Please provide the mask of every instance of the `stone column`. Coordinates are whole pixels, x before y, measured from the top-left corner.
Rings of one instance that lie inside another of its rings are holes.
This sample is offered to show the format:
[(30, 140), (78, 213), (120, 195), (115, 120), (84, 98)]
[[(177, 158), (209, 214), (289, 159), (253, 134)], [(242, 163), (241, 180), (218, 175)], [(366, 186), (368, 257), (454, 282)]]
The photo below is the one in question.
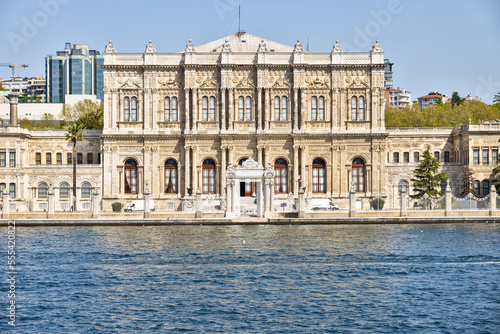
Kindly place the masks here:
[(100, 210), (100, 203), (99, 196), (99, 192), (97, 188), (94, 188), (92, 194), (92, 216), (95, 217), (99, 214)]
[(269, 123), (268, 119), (270, 114), (270, 108), (269, 103), (270, 97), (270, 93), (268, 88), (266, 88), (265, 91), (265, 98), (264, 113), (263, 117), (264, 125), (265, 130), (269, 130)]
[(228, 103), (229, 103), (228, 109), (229, 117), (228, 116), (229, 130), (232, 131), (233, 129), (233, 119), (234, 115), (233, 110), (233, 98), (234, 90), (231, 88), (229, 88), (229, 99)]
[(195, 218), (203, 218), (202, 205), (202, 192), (200, 188), (198, 188), (196, 192), (195, 199)]
[(301, 98), (300, 99), (300, 130), (305, 130), (306, 109), (305, 104), (305, 89), (301, 89), (300, 93)]
[(256, 161), (261, 165), (263, 165), (262, 157), (262, 153), (263, 149), (262, 147), (258, 147), (257, 150), (257, 157)]
[(18, 101), (19, 93), (15, 92), (10, 94), (9, 93), (8, 97), (10, 100), (10, 126), (18, 126)]
[(262, 88), (258, 88), (257, 91), (257, 113), (258, 125), (257, 129), (259, 130), (263, 130), (263, 120), (262, 101)]
[(193, 88), (192, 91), (192, 112), (193, 118), (192, 116), (193, 121), (193, 125), (192, 127), (193, 129), (197, 128), (194, 123), (198, 123), (199, 118), (197, 104), (197, 89)]
[(2, 204), (3, 208), (2, 213), (2, 217), (3, 219), (7, 219), (9, 218), (10, 206), (9, 200), (10, 198), (9, 192), (7, 188), (5, 188), (3, 192), (3, 199)]
[(198, 164), (197, 153), (197, 148), (195, 145), (193, 148), (192, 146), (193, 154), (193, 160), (191, 163), (191, 164), (193, 168), (193, 173), (192, 186), (194, 189), (198, 189), (199, 186), (200, 188), (198, 181), (198, 167), (197, 162)]
[(50, 185), (47, 193), (48, 199), (48, 218), (49, 218), (54, 215), (55, 209), (55, 194), (52, 185)]
[(220, 94), (221, 96), (221, 113), (220, 128), (221, 132), (225, 132), (226, 130), (226, 88), (221, 88)]
[(294, 111), (293, 118), (293, 130), (295, 133), (298, 129), (298, 106), (299, 108), (298, 101), (298, 88), (294, 88), (293, 90), (294, 94), (294, 99), (293, 97), (294, 104), (293, 113)]
[(452, 214), (452, 193), (450, 184), (450, 180), (449, 179), (446, 181), (445, 198), (445, 216), (451, 216)]
[(226, 149), (227, 148), (223, 147), (221, 149), (221, 163), (220, 182), (220, 195), (221, 197), (224, 193), (226, 186)]
[(407, 191), (406, 187), (403, 187), (402, 191), (401, 189), (400, 204), (400, 216), (403, 217), (407, 216)]
[(185, 197), (188, 196), (188, 189), (190, 186), (190, 149), (192, 149), (188, 146), (186, 146), (184, 150), (185, 150), (184, 165), (184, 184), (185, 188), (184, 195)]
[(297, 195), (300, 185), (298, 184), (299, 176), (299, 158), (298, 156), (299, 152), (299, 148), (298, 146), (294, 146), (293, 151), (294, 149), (293, 158), (293, 193)]
[(227, 195), (226, 210), (225, 217), (232, 217), (232, 215), (234, 211), (234, 202), (233, 204), (234, 199), (233, 194), (234, 180), (232, 179), (228, 179), (227, 182), (227, 187), (226, 191)]
[(190, 118), (189, 99), (189, 88), (185, 88), (185, 99), (184, 104), (185, 120), (184, 133), (188, 133), (190, 130)]
[(356, 215), (356, 197), (354, 187), (351, 187), (349, 191), (349, 217), (355, 217)]
[(305, 189), (304, 187), (300, 187), (298, 191), (298, 205), (297, 209), (298, 213), (298, 218), (305, 218), (306, 207), (305, 196)]
[(144, 192), (144, 209), (145, 213), (150, 213), (151, 211), (151, 207), (150, 203), (151, 197), (151, 192), (149, 188), (149, 182), (146, 182), (146, 186)]
[(490, 187), (490, 194), (489, 192), (490, 198), (490, 206), (489, 215), (492, 216), (497, 216), (497, 196), (496, 189), (495, 185), (492, 184)]

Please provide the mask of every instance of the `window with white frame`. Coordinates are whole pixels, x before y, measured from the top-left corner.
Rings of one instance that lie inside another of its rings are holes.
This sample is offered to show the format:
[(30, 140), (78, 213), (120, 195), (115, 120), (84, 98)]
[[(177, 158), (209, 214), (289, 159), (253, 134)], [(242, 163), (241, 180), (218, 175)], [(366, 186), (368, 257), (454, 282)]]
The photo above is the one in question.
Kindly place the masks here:
[(177, 121), (178, 119), (178, 102), (177, 97), (166, 97), (165, 100), (165, 105), (164, 109), (165, 117), (165, 121)]

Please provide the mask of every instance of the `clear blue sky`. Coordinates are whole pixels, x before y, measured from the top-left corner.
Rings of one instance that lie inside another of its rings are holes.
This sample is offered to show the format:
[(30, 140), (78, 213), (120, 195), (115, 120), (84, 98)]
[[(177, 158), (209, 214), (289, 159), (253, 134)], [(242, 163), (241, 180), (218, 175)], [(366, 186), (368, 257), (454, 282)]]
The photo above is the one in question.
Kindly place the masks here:
[[(468, 94), (479, 95), (486, 103), (491, 103), (494, 93), (500, 91), (500, 0), (453, 1), (407, 0), (355, 0), (351, 1), (313, 0), (242, 0), (241, 28), (249, 33), (292, 46), (299, 36), (306, 47), (308, 38), (311, 52), (330, 52), (337, 38), (346, 51), (368, 51), (375, 38), (379, 39), (387, 57), (394, 63), (394, 85), (410, 90), (414, 99), (436, 89), (449, 97), (455, 89), (462, 97)], [(1, 26), (0, 61), (29, 65), (29, 69), (17, 69), (16, 73), (26, 76), (38, 76), (44, 73), (44, 57), (64, 48), (65, 42), (86, 44), (102, 53), (108, 40), (112, 40), (118, 52), (143, 52), (149, 39), (153, 40), (158, 52), (178, 52), (183, 50), (189, 38), (198, 45), (235, 33), (238, 28), (238, 0), (179, 0), (175, 1), (85, 0), (0, 0), (1, 7), (0, 22)], [(0, 77), (7, 78), (11, 73), (10, 68), (0, 67)]]

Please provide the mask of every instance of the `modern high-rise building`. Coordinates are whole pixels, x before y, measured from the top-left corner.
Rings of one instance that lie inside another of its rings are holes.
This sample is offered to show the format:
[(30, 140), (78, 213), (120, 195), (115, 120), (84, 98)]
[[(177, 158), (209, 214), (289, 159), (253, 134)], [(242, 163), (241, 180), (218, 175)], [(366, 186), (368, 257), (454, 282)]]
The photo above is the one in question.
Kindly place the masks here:
[(103, 71), (101, 67), (104, 61), (103, 57), (98, 51), (90, 49), (88, 45), (66, 43), (64, 51), (59, 51), (54, 55), (48, 55), (46, 58), (46, 80), (47, 102), (52, 103), (65, 103), (65, 95), (94, 95), (102, 101), (103, 97)]
[(385, 64), (384, 73), (384, 88), (387, 89), (392, 89), (393, 87), (393, 75), (392, 66), (395, 65), (388, 60), (390, 59), (384, 59), (384, 66)]

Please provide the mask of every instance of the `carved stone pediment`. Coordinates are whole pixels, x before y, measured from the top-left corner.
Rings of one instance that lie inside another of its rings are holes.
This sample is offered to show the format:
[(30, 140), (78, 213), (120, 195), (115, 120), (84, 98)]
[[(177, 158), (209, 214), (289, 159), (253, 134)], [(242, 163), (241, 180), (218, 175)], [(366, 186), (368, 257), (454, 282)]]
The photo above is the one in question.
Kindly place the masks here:
[(160, 86), (159, 88), (182, 88), (182, 87), (178, 81), (177, 81), (173, 78), (158, 78), (158, 82)]
[(272, 87), (273, 88), (291, 88), (290, 84), (285, 80), (282, 78), (278, 78), (275, 83)]
[(239, 82), (236, 86), (236, 88), (255, 88), (255, 84), (254, 86), (251, 81), (250, 82), (247, 78), (243, 78), (243, 79), (239, 81)]
[(127, 79), (121, 78), (118, 79), (118, 84), (120, 85), (119, 89), (141, 89), (142, 87), (142, 80), (138, 78), (129, 78)]
[(307, 88), (312, 89), (328, 89), (329, 87), (329, 78), (325, 78), (324, 80), (322, 80), (318, 77), (310, 83), (307, 87)]
[(218, 86), (214, 79), (207, 78), (206, 80), (201, 83), (200, 88), (218, 88)]

